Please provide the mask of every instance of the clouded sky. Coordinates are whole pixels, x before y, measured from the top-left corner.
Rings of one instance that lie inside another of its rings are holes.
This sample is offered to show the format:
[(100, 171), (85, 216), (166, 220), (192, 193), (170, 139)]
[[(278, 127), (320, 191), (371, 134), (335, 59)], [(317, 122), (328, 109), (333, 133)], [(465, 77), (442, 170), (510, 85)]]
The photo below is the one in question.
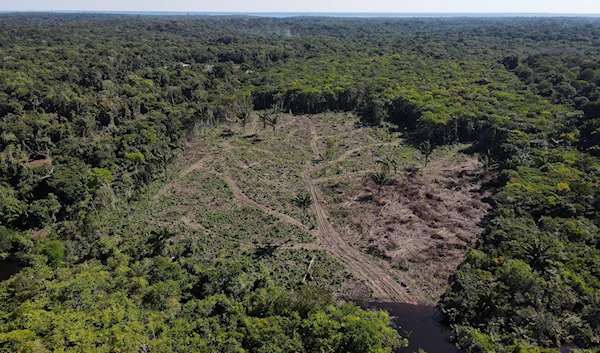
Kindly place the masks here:
[(172, 11), (195, 12), (385, 12), (408, 13), (421, 12), (430, 13), (434, 12), (485, 13), (561, 13), (590, 14), (600, 14), (600, 0), (497, 0), (493, 1), (485, 0), (302, 0), (298, 1), (274, 0), (133, 0), (0, 0), (0, 11), (17, 11), (70, 10), (95, 11)]

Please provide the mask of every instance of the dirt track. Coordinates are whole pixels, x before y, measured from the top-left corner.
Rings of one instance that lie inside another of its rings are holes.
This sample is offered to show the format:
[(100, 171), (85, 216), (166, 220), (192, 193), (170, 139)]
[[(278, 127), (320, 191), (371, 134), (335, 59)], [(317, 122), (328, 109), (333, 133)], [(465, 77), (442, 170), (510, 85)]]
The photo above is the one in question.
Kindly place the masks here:
[[(348, 245), (341, 237), (329, 221), (325, 211), (321, 204), (315, 183), (309, 175), (329, 165), (341, 162), (349, 157), (354, 153), (370, 146), (364, 146), (361, 148), (357, 148), (347, 151), (335, 160), (330, 162), (319, 165), (303, 173), (303, 177), (310, 192), (313, 201), (312, 206), (317, 218), (318, 230), (315, 234), (323, 248), (329, 251), (337, 258), (344, 263), (347, 269), (356, 276), (365, 282), (372, 291), (375, 298), (380, 300), (409, 303), (416, 303), (402, 286), (379, 266), (357, 250)], [(311, 145), (314, 155), (320, 155), (316, 148), (318, 137), (315, 129), (311, 123), (311, 130), (312, 138)]]
[(304, 177), (309, 188), (313, 201), (313, 208), (317, 217), (318, 227), (316, 234), (322, 247), (329, 251), (336, 257), (345, 264), (347, 269), (356, 276), (364, 281), (371, 289), (375, 298), (380, 300), (409, 303), (416, 303), (399, 283), (395, 280), (380, 267), (358, 251), (347, 244), (340, 236), (327, 219), (326, 213), (320, 203), (317, 190), (313, 181), (306, 173)]
[[(332, 161), (323, 161), (317, 147), (317, 141), (321, 138), (308, 117), (311, 138), (310, 145), (313, 160), (306, 162), (307, 169), (301, 174), (313, 200), (312, 207), (316, 216), (318, 228), (311, 232), (317, 240), (317, 244), (297, 244), (287, 247), (297, 249), (319, 249), (328, 251), (345, 265), (347, 270), (363, 281), (371, 290), (375, 300), (411, 303), (417, 303), (400, 284), (373, 260), (348, 244), (333, 227), (323, 206), (315, 183), (322, 180), (311, 180), (312, 173), (341, 162), (349, 158), (355, 153), (364, 149), (376, 146), (393, 145), (393, 143), (385, 143), (365, 145), (347, 151)], [(260, 210), (277, 218), (281, 221), (292, 224), (308, 232), (308, 227), (298, 220), (285, 214), (269, 208), (249, 198), (238, 186), (236, 182), (227, 172), (218, 173), (213, 170), (209, 171), (220, 176), (232, 191), (237, 200)], [(185, 169), (153, 197), (154, 202), (160, 198), (167, 195), (176, 184), (193, 171), (206, 169), (207, 165), (218, 160), (216, 156), (206, 155)], [(235, 149), (226, 139), (220, 145), (222, 151), (227, 151)], [(192, 227), (196, 225), (188, 221), (188, 225)], [(260, 151), (271, 153), (271, 151)]]
[(152, 199), (153, 202), (156, 202), (159, 198), (168, 194), (175, 183), (179, 181), (195, 170), (199, 170), (203, 169), (205, 164), (212, 159), (210, 156), (205, 156), (188, 167), (179, 174), (176, 179), (166, 185), (156, 193)]
[(279, 212), (270, 209), (263, 205), (256, 202), (252, 200), (242, 192), (239, 188), (236, 183), (229, 175), (226, 174), (221, 176), (229, 186), (236, 197), (245, 203), (250, 205), (261, 210), (266, 213), (276, 217), (281, 220), (292, 224), (304, 230), (308, 231), (307, 227), (299, 221), (289, 216)]

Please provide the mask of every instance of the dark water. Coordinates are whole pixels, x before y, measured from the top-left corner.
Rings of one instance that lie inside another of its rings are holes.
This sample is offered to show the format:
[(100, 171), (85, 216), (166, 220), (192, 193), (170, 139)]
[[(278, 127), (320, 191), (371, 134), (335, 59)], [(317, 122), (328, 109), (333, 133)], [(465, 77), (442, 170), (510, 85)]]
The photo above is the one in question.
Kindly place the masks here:
[(405, 353), (416, 352), (420, 347), (428, 353), (463, 353), (450, 342), (451, 332), (439, 323), (441, 316), (434, 307), (422, 305), (416, 305), (397, 303), (357, 302), (361, 307), (375, 309), (383, 310), (389, 313), (397, 330), (405, 337), (409, 339), (409, 347), (400, 350), (399, 353)]
[(0, 282), (8, 279), (13, 275), (19, 272), (20, 268), (20, 267), (17, 263), (6, 260), (4, 261), (0, 261)]

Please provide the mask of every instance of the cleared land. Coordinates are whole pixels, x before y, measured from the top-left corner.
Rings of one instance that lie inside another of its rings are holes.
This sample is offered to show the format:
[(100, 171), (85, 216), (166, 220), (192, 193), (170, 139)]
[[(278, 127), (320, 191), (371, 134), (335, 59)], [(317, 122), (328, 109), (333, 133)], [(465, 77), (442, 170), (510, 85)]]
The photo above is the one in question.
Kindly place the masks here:
[[(488, 210), (483, 201), (481, 167), (477, 160), (458, 151), (467, 146), (456, 146), (435, 152), (428, 166), (412, 173), (405, 172), (424, 165), (419, 151), (404, 144), (400, 134), (385, 128), (360, 127), (358, 118), (347, 114), (322, 114), (315, 116), (280, 116), (275, 127), (263, 127), (256, 117), (244, 128), (233, 124), (232, 130), (210, 129), (191, 140), (171, 169), (170, 181), (157, 191), (144, 210), (148, 222), (176, 228), (187, 235), (177, 237), (176, 242), (191, 237), (201, 237), (224, 252), (249, 251), (269, 255), (259, 259), (275, 273), (282, 271), (287, 282), (309, 281), (326, 286), (342, 295), (408, 303), (432, 303), (442, 294), (448, 279), (481, 230), (477, 225)], [(369, 176), (382, 170), (382, 164), (376, 160), (395, 161), (396, 171), (386, 167), (387, 184), (377, 187)], [(292, 200), (299, 194), (309, 194), (312, 201), (309, 209), (299, 208)], [(219, 243), (232, 243), (224, 247)]]

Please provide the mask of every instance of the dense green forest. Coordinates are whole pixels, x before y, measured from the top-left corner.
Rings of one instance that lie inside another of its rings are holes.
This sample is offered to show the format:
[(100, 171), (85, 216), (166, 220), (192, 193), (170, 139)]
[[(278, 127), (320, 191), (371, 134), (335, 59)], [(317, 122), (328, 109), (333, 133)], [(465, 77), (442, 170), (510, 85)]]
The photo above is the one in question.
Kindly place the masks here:
[(190, 134), (215, 125), (243, 124), (252, 108), (271, 118), (278, 113), (311, 114), (329, 111), (355, 112), (366, 126), (386, 125), (403, 133), (418, 145), (425, 141), (434, 146), (470, 142), (491, 175), (492, 209), (475, 249), (469, 250), (439, 305), (453, 329), (456, 343), (466, 352), (552, 352), (565, 343), (598, 353), (600, 346), (600, 21), (592, 18), (378, 19), (123, 16), (117, 15), (3, 14), (0, 18), (0, 259), (18, 263), (22, 271), (0, 284), (0, 352), (92, 351), (153, 352), (390, 352), (406, 343), (389, 325), (387, 314), (366, 312), (351, 304), (337, 305), (331, 294), (316, 283), (276, 278), (248, 258), (220, 258), (197, 260), (198, 243), (171, 243), (178, 235), (166, 228), (135, 229), (122, 226), (151, 182), (162, 177)]

